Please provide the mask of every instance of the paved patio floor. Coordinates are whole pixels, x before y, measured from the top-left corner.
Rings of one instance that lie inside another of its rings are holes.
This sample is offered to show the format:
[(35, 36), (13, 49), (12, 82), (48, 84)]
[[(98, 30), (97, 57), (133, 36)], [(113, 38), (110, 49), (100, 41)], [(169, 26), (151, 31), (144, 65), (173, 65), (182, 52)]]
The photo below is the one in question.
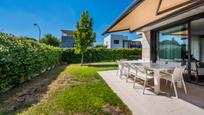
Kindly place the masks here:
[[(101, 75), (101, 76), (111, 88), (121, 99), (129, 108), (132, 111), (133, 115), (204, 115), (204, 87), (197, 86), (192, 84), (187, 84), (188, 95), (185, 95), (182, 90), (179, 89), (179, 99), (175, 98), (173, 94), (173, 88), (171, 92), (172, 92), (171, 97), (167, 96), (166, 94), (158, 95), (154, 94), (151, 88), (149, 89), (151, 90), (146, 90), (144, 96), (142, 93), (142, 85), (138, 83), (135, 89), (133, 88), (133, 84), (131, 80), (127, 83), (126, 84), (126, 80), (122, 79), (122, 80), (118, 77), (116, 75), (116, 71), (103, 71), (98, 73)], [(166, 92), (166, 89), (162, 87), (166, 86), (164, 85), (162, 86), (165, 83), (161, 83), (161, 90)]]

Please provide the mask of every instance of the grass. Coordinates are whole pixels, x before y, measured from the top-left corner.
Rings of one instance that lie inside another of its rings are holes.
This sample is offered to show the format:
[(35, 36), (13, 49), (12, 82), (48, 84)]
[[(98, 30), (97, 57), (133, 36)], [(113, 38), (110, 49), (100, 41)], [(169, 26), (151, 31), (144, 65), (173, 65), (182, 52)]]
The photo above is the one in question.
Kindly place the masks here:
[(19, 113), (19, 114), (28, 115), (54, 115), (61, 114), (59, 115), (76, 114), (80, 114), (87, 115), (92, 114), (101, 115), (108, 114), (112, 114), (116, 112), (123, 114), (131, 114), (131, 113), (127, 107), (116, 95), (108, 86), (103, 79), (99, 76), (98, 71), (111, 70), (116, 69), (116, 66), (117, 67), (115, 63), (107, 62), (109, 63), (93, 63), (85, 66), (81, 66), (78, 64), (73, 64), (66, 67), (66, 68), (58, 77), (49, 87), (49, 91), (47, 92), (47, 96), (43, 97), (43, 99), (38, 103), (34, 105), (28, 109), (24, 111)]

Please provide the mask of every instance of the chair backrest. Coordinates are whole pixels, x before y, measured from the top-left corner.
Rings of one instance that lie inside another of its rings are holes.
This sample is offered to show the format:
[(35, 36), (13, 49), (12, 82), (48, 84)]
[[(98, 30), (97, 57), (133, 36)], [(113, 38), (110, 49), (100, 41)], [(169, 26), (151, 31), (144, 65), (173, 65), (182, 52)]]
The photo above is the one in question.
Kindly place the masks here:
[(177, 66), (177, 68), (176, 66), (172, 75), (173, 79), (176, 80), (182, 80), (183, 78), (183, 74), (185, 70), (186, 66)]
[[(197, 62), (191, 62), (191, 70), (197, 70), (198, 68)], [(186, 62), (187, 68), (188, 66), (188, 62)]]
[(121, 61), (117, 60), (116, 62), (118, 65), (118, 66), (119, 71), (122, 67)]
[(137, 71), (142, 73), (146, 73), (146, 67), (140, 66), (136, 66), (135, 64), (135, 69), (136, 67)]
[(136, 69), (135, 65), (131, 64), (128, 64), (131, 69)]
[(129, 69), (129, 64), (127, 63), (121, 62), (121, 64), (120, 64), (123, 69)]
[(138, 68), (133, 64), (129, 64), (129, 66), (130, 72), (135, 73), (137, 74)]

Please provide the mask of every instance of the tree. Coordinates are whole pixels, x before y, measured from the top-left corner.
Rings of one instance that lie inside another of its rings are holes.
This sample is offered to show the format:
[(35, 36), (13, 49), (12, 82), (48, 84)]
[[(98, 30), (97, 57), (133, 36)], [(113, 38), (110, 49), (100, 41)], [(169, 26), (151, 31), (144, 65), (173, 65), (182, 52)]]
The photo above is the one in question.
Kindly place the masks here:
[(60, 45), (60, 40), (56, 37), (50, 34), (48, 34), (44, 36), (45, 37), (41, 39), (40, 42), (45, 44), (57, 47), (61, 46)]
[(75, 53), (77, 54), (81, 54), (81, 65), (83, 65), (84, 61), (84, 55), (87, 51), (88, 48), (93, 46), (93, 44), (96, 40), (96, 34), (93, 30), (93, 22), (92, 18), (89, 17), (88, 11), (86, 11), (82, 13), (81, 16), (80, 22), (77, 22), (76, 26), (76, 30), (74, 34), (75, 42), (76, 40), (75, 49)]
[(15, 35), (13, 34), (0, 32), (0, 38), (2, 36), (15, 37)]

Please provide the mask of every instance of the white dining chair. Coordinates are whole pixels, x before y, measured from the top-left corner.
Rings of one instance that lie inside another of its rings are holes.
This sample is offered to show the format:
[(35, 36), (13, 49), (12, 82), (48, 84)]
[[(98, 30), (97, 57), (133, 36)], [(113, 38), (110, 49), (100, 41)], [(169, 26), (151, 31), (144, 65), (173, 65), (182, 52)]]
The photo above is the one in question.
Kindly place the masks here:
[[(199, 73), (198, 68), (199, 70), (198, 63), (194, 61), (195, 62), (191, 62), (191, 73), (195, 78), (196, 81), (200, 80), (199, 79)], [(185, 71), (186, 75), (188, 73), (188, 69), (186, 69)], [(186, 64), (187, 66), (185, 67), (188, 67), (188, 61)]]
[(116, 71), (116, 76), (118, 76), (118, 72), (119, 74), (121, 70), (122, 72), (122, 65), (120, 64), (124, 61), (127, 61), (127, 59), (119, 59), (121, 60), (117, 60), (116, 62), (118, 66), (117, 73)]
[(120, 73), (119, 78), (123, 79), (122, 78), (123, 76), (126, 77), (126, 80), (129, 76), (129, 67), (127, 63), (121, 62), (120, 61), (121, 69), (119, 71)]
[(121, 61), (117, 60), (116, 62), (118, 66), (116, 74), (117, 77), (119, 72), (120, 73), (122, 65), (121, 66)]
[(136, 68), (134, 68), (134, 64), (127, 63), (126, 66), (128, 69), (128, 77), (126, 77), (126, 82), (128, 82), (128, 80), (130, 77), (129, 76), (133, 75), (133, 76), (138, 73), (137, 72)]
[(177, 68), (176, 66), (173, 72), (174, 73), (165, 72), (161, 72), (160, 77), (162, 79), (164, 79), (171, 82), (171, 85), (173, 85), (175, 94), (178, 99), (178, 95), (176, 87), (176, 83), (180, 81), (182, 82), (185, 93), (186, 95), (187, 93), (187, 91), (185, 83), (183, 78), (183, 74), (185, 70), (186, 66), (178, 66)]
[(170, 66), (169, 70), (166, 70), (170, 73), (174, 73), (173, 72), (175, 68), (176, 67), (181, 66), (181, 63), (179, 62), (169, 62), (168, 61), (167, 66)]
[(148, 72), (151, 71), (146, 68), (146, 67), (132, 66), (131, 67), (134, 71), (135, 69), (134, 81), (133, 88), (135, 88), (137, 78), (138, 79), (145, 81), (144, 82), (143, 86), (144, 84), (143, 89), (143, 95), (145, 93), (145, 89), (148, 82), (148, 80), (155, 78), (154, 77), (154, 76), (153, 72)]

